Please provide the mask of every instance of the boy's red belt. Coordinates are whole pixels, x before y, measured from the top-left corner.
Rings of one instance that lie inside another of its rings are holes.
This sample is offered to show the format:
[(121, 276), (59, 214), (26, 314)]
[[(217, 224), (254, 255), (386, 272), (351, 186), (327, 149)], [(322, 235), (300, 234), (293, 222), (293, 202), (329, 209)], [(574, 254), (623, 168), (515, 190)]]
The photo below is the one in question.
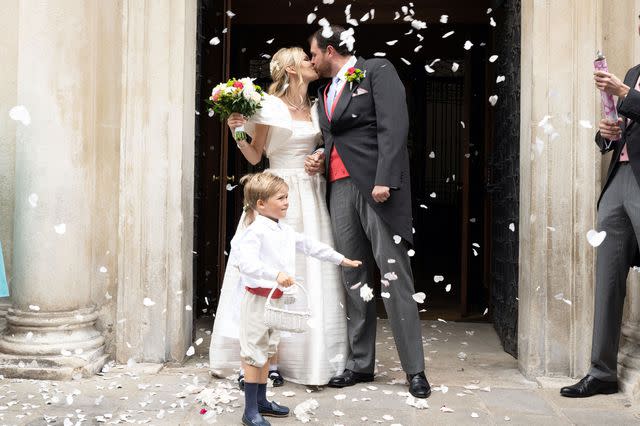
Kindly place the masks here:
[[(272, 289), (270, 288), (263, 288), (259, 287), (259, 288), (250, 287), (246, 286), (245, 288), (248, 292), (253, 294), (256, 295), (264, 297), (268, 297)], [(273, 294), (271, 298), (273, 299), (277, 299), (281, 298), (283, 294), (282, 290), (278, 289), (276, 289)]]

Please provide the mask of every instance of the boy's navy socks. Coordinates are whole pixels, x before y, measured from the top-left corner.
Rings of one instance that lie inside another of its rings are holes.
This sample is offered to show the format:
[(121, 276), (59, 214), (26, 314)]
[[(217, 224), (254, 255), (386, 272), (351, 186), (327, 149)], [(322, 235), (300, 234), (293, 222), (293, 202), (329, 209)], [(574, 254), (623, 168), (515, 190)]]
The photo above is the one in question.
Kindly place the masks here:
[(266, 391), (267, 387), (266, 383), (264, 384), (257, 384), (257, 402), (258, 406), (265, 407), (270, 407), (271, 405), (270, 401), (267, 400), (266, 395)]
[(255, 418), (254, 417), (259, 414), (258, 407), (258, 401), (257, 397), (259, 384), (253, 383), (245, 382), (244, 390), (245, 396), (245, 407), (244, 414), (249, 419)]

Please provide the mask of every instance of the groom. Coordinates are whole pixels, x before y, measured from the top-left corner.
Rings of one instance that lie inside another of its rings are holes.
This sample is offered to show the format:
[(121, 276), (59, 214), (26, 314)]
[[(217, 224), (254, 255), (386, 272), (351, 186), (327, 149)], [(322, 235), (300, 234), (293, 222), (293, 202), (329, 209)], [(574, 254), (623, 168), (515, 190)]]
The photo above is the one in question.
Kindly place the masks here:
[[(336, 248), (348, 258), (375, 260), (383, 278), (384, 290), (390, 294), (384, 301), (403, 369), (407, 375), (410, 393), (416, 398), (427, 398), (432, 391), (425, 376), (421, 329), (416, 303), (413, 298), (414, 286), (408, 251), (413, 241), (409, 162), (407, 140), (409, 123), (404, 87), (392, 64), (386, 59), (365, 59), (352, 56), (339, 37), (345, 28), (332, 26), (333, 36), (325, 38), (320, 30), (310, 38), (311, 61), (319, 76), (332, 78), (331, 83), (319, 89), (319, 119), (325, 143), (325, 175), (327, 179), (327, 196)], [(342, 271), (347, 295), (348, 335), (350, 353), (344, 373), (330, 379), (329, 386), (341, 388), (361, 382), (371, 382), (374, 378), (376, 327), (376, 304), (360, 297), (360, 290), (351, 287), (368, 285), (375, 288), (369, 268)], [(306, 164), (308, 171), (317, 171), (322, 162), (310, 157)]]

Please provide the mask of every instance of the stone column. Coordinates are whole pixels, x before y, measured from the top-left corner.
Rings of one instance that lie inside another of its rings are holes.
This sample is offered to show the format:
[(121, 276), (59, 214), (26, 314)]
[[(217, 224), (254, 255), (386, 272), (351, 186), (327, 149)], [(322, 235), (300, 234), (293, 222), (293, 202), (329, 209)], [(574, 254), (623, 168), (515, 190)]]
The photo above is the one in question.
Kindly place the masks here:
[[(586, 240), (587, 231), (595, 227), (597, 198), (600, 191), (600, 173), (601, 155), (592, 142), (596, 124), (599, 119), (599, 97), (594, 88), (592, 77), (592, 62), (602, 40), (602, 0), (572, 0), (544, 1), (522, 0), (521, 112), (520, 249), (519, 293), (519, 368), (528, 376), (581, 376), (589, 367), (593, 310), (593, 293), (595, 266), (595, 251)], [(590, 122), (594, 128), (586, 128), (588, 124), (580, 125), (581, 119)], [(546, 129), (538, 125), (548, 115)]]
[[(15, 178), (14, 174), (15, 160), (16, 124), (9, 116), (10, 109), (16, 105), (17, 89), (17, 63), (18, 55), (17, 46), (18, 24), (15, 18), (18, 8), (18, 0), (8, 0), (2, 4), (3, 11), (0, 15), (0, 50), (3, 56), (3, 77), (0, 81), (0, 219), (0, 242), (2, 246), (6, 271), (9, 282), (11, 282), (12, 270), (14, 196)], [(0, 298), (0, 331), (4, 328), (6, 312), (10, 306), (10, 298)]]
[(193, 290), (192, 281), (195, 97), (197, 0), (142, 1), (134, 0), (123, 3), (123, 27), (125, 31), (123, 43), (123, 99), (120, 156), (120, 207), (116, 349), (116, 359), (121, 362), (129, 360), (152, 362), (181, 361), (191, 343)]
[(92, 374), (101, 368), (106, 358), (103, 338), (94, 325), (97, 314), (90, 300), (92, 265), (92, 207), (94, 203), (95, 165), (95, 144), (99, 143), (100, 129), (95, 127), (96, 79), (96, 8), (94, 3), (78, 0), (39, 1), (19, 2), (15, 19), (18, 23), (17, 104), (24, 105), (31, 114), (31, 125), (18, 125), (15, 158), (15, 200), (12, 305), (7, 316), (8, 326), (0, 338), (0, 374), (11, 377), (66, 379), (82, 374)]

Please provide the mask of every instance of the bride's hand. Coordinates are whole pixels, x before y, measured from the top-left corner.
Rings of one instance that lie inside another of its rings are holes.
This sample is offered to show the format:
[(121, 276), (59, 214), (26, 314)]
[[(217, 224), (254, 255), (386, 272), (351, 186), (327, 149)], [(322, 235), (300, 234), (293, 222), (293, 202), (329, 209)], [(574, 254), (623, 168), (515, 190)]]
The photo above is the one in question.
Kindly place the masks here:
[(242, 114), (237, 113), (233, 113), (227, 118), (227, 123), (232, 132), (234, 132), (236, 128), (237, 128), (246, 124), (246, 121)]

